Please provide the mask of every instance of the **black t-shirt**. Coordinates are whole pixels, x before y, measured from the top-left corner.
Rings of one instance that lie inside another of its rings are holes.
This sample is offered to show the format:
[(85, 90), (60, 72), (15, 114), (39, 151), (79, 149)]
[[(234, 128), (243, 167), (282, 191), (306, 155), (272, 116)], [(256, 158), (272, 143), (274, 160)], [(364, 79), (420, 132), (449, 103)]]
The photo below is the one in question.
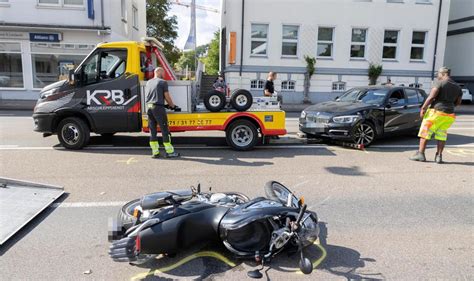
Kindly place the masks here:
[(460, 86), (456, 84), (453, 80), (449, 79), (447, 80), (439, 81), (435, 81), (433, 87), (439, 89), (438, 94), (431, 106), (435, 109), (443, 112), (449, 114), (454, 113), (455, 104), (458, 98), (462, 95), (462, 91)]
[(264, 94), (266, 89), (267, 91), (268, 89), (268, 93), (269, 91), (272, 95), (274, 92), (274, 85), (273, 81), (267, 80), (264, 87)]

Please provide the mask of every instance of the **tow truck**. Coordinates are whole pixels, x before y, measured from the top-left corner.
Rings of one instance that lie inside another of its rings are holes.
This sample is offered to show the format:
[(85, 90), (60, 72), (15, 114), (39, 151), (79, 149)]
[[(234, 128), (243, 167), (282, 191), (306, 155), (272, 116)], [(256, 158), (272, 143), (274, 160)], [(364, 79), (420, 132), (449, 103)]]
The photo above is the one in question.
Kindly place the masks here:
[(60, 143), (67, 149), (81, 149), (88, 144), (91, 132), (108, 137), (120, 132), (149, 132), (144, 93), (144, 87), (147, 80), (152, 78), (154, 67), (161, 66), (165, 71), (164, 79), (168, 81), (170, 93), (174, 102), (182, 111), (168, 111), (169, 127), (171, 132), (200, 131), (225, 131), (227, 143), (236, 150), (250, 150), (262, 139), (286, 134), (285, 123), (285, 112), (280, 109), (279, 103), (271, 98), (261, 97), (250, 99), (252, 104), (245, 107), (250, 93), (242, 89), (234, 91), (232, 98), (226, 97), (234, 103), (245, 103), (238, 110), (229, 105), (218, 112), (207, 109), (206, 105), (222, 105), (218, 95), (208, 95), (209, 100), (204, 103), (197, 98), (197, 83), (193, 81), (178, 81), (173, 71), (162, 52), (164, 46), (155, 38), (143, 38), (141, 42), (131, 41), (100, 43), (79, 65), (76, 69), (71, 70), (67, 79), (48, 85), (42, 89), (33, 114), (34, 130), (46, 136), (57, 134)]

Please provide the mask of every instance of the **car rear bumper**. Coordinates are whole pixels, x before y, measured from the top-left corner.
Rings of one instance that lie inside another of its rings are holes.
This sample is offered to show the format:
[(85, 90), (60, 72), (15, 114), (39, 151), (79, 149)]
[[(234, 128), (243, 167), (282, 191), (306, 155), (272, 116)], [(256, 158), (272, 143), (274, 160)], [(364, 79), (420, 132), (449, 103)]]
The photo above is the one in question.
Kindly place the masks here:
[(333, 139), (342, 140), (351, 140), (352, 136), (353, 124), (322, 123), (309, 122), (306, 119), (300, 118), (299, 126), (299, 130), (307, 134), (312, 135), (318, 137), (325, 137)]
[(31, 117), (33, 117), (34, 125), (34, 131), (43, 133), (50, 134), (54, 133), (54, 122), (56, 115), (55, 113), (36, 113)]

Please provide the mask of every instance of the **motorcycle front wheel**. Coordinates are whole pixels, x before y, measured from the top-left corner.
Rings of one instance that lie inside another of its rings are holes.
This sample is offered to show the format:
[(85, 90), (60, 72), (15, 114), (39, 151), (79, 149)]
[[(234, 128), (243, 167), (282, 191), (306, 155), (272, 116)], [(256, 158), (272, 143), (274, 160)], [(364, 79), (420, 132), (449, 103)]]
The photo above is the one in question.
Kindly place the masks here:
[(282, 184), (276, 181), (270, 181), (265, 184), (265, 193), (267, 198), (274, 201), (279, 202), (284, 205), (288, 205), (288, 197), (290, 197), (290, 202), (291, 206), (289, 207), (298, 207), (298, 198), (295, 196), (293, 194), (289, 189)]

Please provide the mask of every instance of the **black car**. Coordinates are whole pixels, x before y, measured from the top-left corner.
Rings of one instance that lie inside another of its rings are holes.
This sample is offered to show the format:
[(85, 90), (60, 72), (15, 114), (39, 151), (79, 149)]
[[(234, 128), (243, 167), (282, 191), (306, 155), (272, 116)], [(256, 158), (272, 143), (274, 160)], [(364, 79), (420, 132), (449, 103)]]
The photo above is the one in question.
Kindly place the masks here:
[(389, 134), (404, 134), (418, 131), (421, 122), (420, 109), (427, 96), (423, 90), (415, 88), (401, 87), (371, 86), (372, 87), (356, 88), (349, 90), (335, 100), (321, 103), (308, 107), (301, 113), (299, 125), (299, 129), (310, 137), (325, 138), (347, 141), (351, 141), (368, 146), (377, 138)]

